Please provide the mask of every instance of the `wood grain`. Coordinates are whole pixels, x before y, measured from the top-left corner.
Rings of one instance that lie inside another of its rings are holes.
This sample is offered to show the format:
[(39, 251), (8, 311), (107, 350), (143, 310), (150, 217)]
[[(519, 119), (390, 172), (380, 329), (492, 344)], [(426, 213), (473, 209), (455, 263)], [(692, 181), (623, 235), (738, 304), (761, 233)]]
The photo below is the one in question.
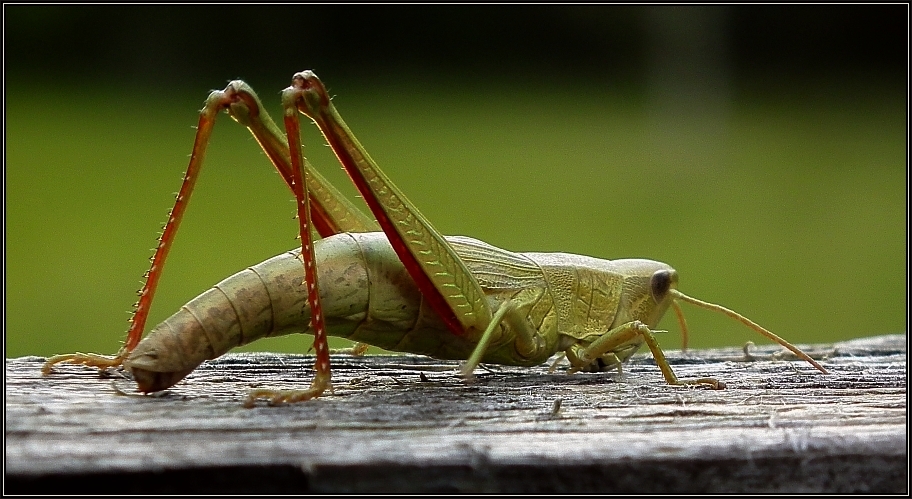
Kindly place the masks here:
[(906, 335), (890, 335), (828, 345), (801, 346), (832, 373), (824, 376), (805, 363), (791, 361), (778, 346), (756, 347), (749, 358), (738, 348), (666, 353), (679, 378), (713, 376), (727, 383), (727, 390), (667, 386), (649, 354), (637, 354), (621, 373), (548, 374), (547, 365), (529, 369), (490, 366), (469, 383), (456, 375), (457, 363), (416, 356), (333, 357), (334, 393), (312, 401), (287, 406), (242, 408), (247, 391), (253, 387), (294, 388), (310, 384), (312, 356), (234, 353), (207, 363), (173, 388), (157, 396), (119, 396), (116, 389), (131, 391), (131, 382), (117, 372), (103, 375), (86, 367), (61, 365), (48, 378), (40, 375), (41, 357), (6, 359), (6, 493), (291, 493), (314, 492), (716, 493), (836, 492), (908, 493)]

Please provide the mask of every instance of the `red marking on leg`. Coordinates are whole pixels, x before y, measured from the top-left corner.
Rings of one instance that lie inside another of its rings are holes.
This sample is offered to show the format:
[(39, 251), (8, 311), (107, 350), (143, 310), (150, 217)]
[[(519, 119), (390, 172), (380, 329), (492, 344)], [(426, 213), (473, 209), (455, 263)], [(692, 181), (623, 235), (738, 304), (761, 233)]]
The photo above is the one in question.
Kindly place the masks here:
[(144, 285), (138, 293), (140, 297), (130, 321), (131, 325), (128, 331), (124, 348), (127, 352), (132, 351), (141, 339), (151, 305), (164, 264), (194, 188), (213, 126), (215, 114), (221, 107), (215, 106), (211, 108), (207, 106), (201, 113), (190, 161), (183, 182), (172, 209), (153, 257), (150, 269), (146, 274), (146, 279)]
[(308, 301), (311, 311), (311, 326), (314, 332), (314, 346), (316, 354), (316, 366), (317, 376), (328, 380), (331, 374), (328, 347), (328, 341), (319, 293), (319, 285), (316, 272), (314, 251), (310, 233), (311, 229), (310, 206), (300, 151), (301, 149), (299, 123), (296, 115), (285, 115), (285, 123), (291, 155), (292, 170), (291, 186), (297, 200), (299, 225), (302, 244), (302, 255), (305, 271), (305, 281), (308, 287)]
[(436, 287), (431, 279), (427, 276), (419, 263), (409, 250), (408, 246), (395, 229), (393, 222), (389, 219), (384, 210), (371, 191), (367, 180), (353, 159), (344, 148), (341, 142), (332, 133), (328, 133), (330, 129), (324, 120), (316, 120), (319, 127), (330, 144), (334, 152), (373, 213), (396, 253), (417, 285), (420, 291), (432, 309), (439, 315), (450, 330), (457, 335), (465, 334), (463, 327), (441, 293)]
[[(393, 224), (367, 186), (367, 182), (359, 170), (353, 164), (345, 166), (347, 170), (376, 218), (398, 256), (432, 309), (438, 314), (450, 330), (457, 335), (465, 334), (463, 327), (457, 318), (454, 312), (433, 282), (425, 273), (418, 261), (412, 254), (405, 242), (396, 231)], [(340, 159), (345, 165), (345, 161), (340, 154)]]
[[(464, 335), (465, 331), (455, 312), (431, 280), (425, 273), (417, 259), (413, 256), (405, 242), (395, 229), (394, 225), (372, 192), (365, 177), (341, 137), (346, 131), (333, 126), (325, 117), (328, 113), (324, 111), (329, 105), (329, 97), (321, 82), (311, 73), (297, 73), (293, 79), (293, 85), (301, 94), (315, 88), (321, 100), (320, 106), (321, 112), (315, 116), (305, 112), (316, 124), (328, 142), (331, 148), (370, 208), (398, 256), (432, 309), (437, 313), (452, 332), (459, 336)], [(299, 106), (298, 109), (303, 112), (305, 108)]]

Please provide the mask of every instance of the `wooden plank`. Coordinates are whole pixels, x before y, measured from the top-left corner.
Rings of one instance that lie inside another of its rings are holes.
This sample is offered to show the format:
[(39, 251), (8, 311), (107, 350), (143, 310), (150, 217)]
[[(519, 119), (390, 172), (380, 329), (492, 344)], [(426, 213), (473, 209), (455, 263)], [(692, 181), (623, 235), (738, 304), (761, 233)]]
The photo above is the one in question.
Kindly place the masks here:
[(289, 406), (242, 408), (249, 387), (295, 388), (310, 383), (312, 356), (234, 353), (205, 364), (162, 396), (119, 396), (111, 384), (129, 391), (130, 381), (77, 366), (59, 366), (49, 378), (40, 376), (41, 357), (6, 359), (6, 493), (250, 493), (373, 492), (658, 493), (827, 492), (907, 493), (906, 335), (895, 335), (803, 347), (832, 372), (824, 376), (803, 362), (786, 362), (779, 346), (757, 347), (749, 360), (739, 348), (666, 353), (679, 377), (713, 376), (727, 383), (727, 390), (666, 386), (650, 355), (637, 354), (621, 373), (548, 374), (547, 365), (529, 369), (494, 366), (469, 383), (457, 376), (455, 363), (414, 356), (333, 357), (334, 395)]

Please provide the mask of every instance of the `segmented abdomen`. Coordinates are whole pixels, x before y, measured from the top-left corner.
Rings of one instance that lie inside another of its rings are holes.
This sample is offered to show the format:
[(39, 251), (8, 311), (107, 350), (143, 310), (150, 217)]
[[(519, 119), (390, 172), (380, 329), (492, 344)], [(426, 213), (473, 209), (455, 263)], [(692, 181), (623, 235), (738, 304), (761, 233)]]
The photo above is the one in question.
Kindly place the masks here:
[[(445, 359), (466, 359), (475, 347), (474, 340), (452, 334), (434, 312), (425, 305), (413, 280), (382, 233), (343, 233), (320, 240), (315, 245), (319, 289), (329, 335), (360, 341), (389, 350), (423, 354)], [(195, 298), (150, 332), (131, 354), (125, 363), (128, 367), (157, 372), (188, 372), (206, 360), (218, 357), (233, 348), (264, 337), (308, 332), (310, 317), (300, 251), (289, 251), (233, 275)], [(518, 289), (545, 285), (538, 265), (522, 255), (507, 252), (470, 238), (453, 237), (449, 239), (479, 279), (493, 309)], [(528, 359), (511, 361), (511, 345), (504, 345), (505, 350), (493, 347), (489, 354), (500, 363), (529, 363)]]

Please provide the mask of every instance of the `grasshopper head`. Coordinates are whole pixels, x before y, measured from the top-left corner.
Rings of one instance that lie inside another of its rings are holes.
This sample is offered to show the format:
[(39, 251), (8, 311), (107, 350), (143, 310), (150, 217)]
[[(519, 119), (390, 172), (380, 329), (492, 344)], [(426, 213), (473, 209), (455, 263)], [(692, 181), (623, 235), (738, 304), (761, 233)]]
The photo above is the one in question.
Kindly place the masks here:
[(651, 328), (655, 327), (673, 302), (674, 298), (671, 290), (677, 288), (678, 274), (674, 269), (666, 264), (650, 260), (636, 259), (615, 261), (621, 266), (624, 277), (623, 282), (622, 302), (619, 308), (619, 315), (615, 319), (614, 324), (618, 325), (635, 320), (639, 320)]
[[(621, 292), (611, 327), (617, 327), (637, 321), (654, 330), (666, 311), (673, 305), (679, 275), (672, 267), (660, 262), (642, 259), (611, 260), (613, 274), (621, 276)], [(579, 368), (583, 370), (603, 371), (615, 368), (634, 354), (643, 343), (643, 337), (633, 336), (614, 346), (601, 357), (594, 359), (593, 363)]]
[(673, 290), (677, 288), (678, 278), (677, 272), (672, 267), (664, 266), (667, 268), (661, 268), (657, 270), (650, 276), (649, 283), (649, 296), (651, 299), (652, 308), (649, 313), (648, 319), (645, 322), (651, 327), (655, 327), (674, 300)]

